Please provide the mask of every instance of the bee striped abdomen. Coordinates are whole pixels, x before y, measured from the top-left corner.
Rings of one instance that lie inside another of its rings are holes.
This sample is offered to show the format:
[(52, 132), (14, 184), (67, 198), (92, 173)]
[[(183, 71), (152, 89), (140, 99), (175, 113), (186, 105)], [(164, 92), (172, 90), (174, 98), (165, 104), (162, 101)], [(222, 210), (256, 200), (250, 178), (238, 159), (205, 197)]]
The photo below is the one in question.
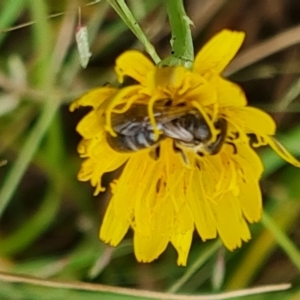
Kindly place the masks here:
[(154, 133), (147, 130), (141, 130), (141, 131), (135, 134), (128, 135), (120, 134), (120, 133), (115, 137), (114, 137), (110, 135), (107, 136), (107, 140), (111, 147), (117, 151), (120, 152), (129, 152), (136, 151), (154, 146), (159, 142), (160, 142), (162, 138), (160, 136), (156, 141), (155, 138)]
[[(132, 152), (144, 149), (150, 148), (157, 145), (164, 137), (162, 135), (157, 138), (154, 133), (153, 127), (149, 119), (147, 108), (147, 106), (143, 105), (132, 105), (125, 113), (119, 114), (114, 113), (112, 116), (112, 127), (116, 134), (116, 136), (113, 136), (107, 133), (107, 141), (111, 147), (115, 150), (119, 152)], [(160, 130), (162, 129), (161, 123), (158, 123), (156, 127)], [(155, 116), (160, 115), (160, 113), (156, 113)]]

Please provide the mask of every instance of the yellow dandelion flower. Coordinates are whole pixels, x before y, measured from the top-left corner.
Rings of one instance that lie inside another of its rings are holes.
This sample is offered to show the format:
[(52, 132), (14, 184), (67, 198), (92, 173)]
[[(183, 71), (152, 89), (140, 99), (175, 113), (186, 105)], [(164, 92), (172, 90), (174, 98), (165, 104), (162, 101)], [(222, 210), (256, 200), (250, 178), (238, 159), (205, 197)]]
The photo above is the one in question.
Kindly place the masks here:
[(203, 241), (219, 236), (227, 248), (231, 250), (241, 246), (242, 241), (248, 241), (251, 237), (248, 224), (260, 220), (262, 211), (262, 204), (259, 180), (263, 171), (263, 165), (253, 147), (269, 144), (283, 159), (300, 168), (300, 163), (273, 138), (277, 127), (272, 118), (261, 110), (248, 106), (245, 96), (240, 87), (222, 77), (221, 73), (235, 55), (244, 39), (244, 33), (224, 30), (209, 41), (196, 56), (192, 71), (183, 67), (156, 67), (151, 61), (138, 51), (128, 51), (117, 57), (115, 71), (121, 84), (126, 76), (134, 80), (135, 84), (119, 87), (104, 86), (91, 91), (71, 105), (71, 110), (84, 106), (91, 106), (92, 110), (79, 122), (77, 130), (83, 138), (78, 148), (79, 155), (84, 159), (78, 177), (80, 181), (90, 181), (95, 188), (95, 195), (104, 190), (100, 183), (103, 174), (124, 166), (121, 176), (111, 183), (112, 195), (100, 231), (100, 238), (113, 246), (118, 245), (130, 227), (134, 233), (134, 250), (137, 260), (143, 262), (150, 262), (158, 257), (166, 248), (170, 241), (178, 253), (178, 264), (185, 266), (195, 228)]

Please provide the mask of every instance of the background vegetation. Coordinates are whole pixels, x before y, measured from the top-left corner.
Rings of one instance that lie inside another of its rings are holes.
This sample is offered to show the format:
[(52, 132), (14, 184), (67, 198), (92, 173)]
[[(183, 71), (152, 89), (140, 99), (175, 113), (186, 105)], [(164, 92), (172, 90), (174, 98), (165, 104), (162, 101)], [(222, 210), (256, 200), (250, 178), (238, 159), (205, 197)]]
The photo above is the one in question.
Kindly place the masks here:
[[(187, 267), (176, 267), (176, 253), (171, 247), (153, 264), (137, 264), (132, 251), (131, 233), (115, 250), (98, 240), (98, 230), (109, 195), (109, 191), (94, 198), (91, 185), (75, 180), (81, 162), (75, 150), (80, 137), (75, 132), (75, 125), (87, 111), (83, 109), (71, 114), (68, 109), (69, 103), (91, 88), (115, 81), (113, 67), (115, 58), (126, 49), (133, 48), (143, 50), (141, 45), (111, 8), (106, 1), (2, 0), (0, 4), (0, 162), (0, 281), (0, 299), (100, 299), (132, 299), (134, 293), (112, 287), (124, 287), (174, 293), (204, 294), (286, 282), (292, 283), (292, 288), (287, 291), (261, 295), (249, 296), (242, 299), (300, 299), (300, 254), (298, 250), (300, 243), (299, 217), (300, 213), (300, 170), (287, 165), (268, 149), (261, 151), (266, 169), (261, 183), (264, 199), (265, 214), (262, 222), (251, 226), (253, 238), (240, 249), (231, 253), (221, 247), (218, 241), (203, 243), (195, 236)], [(224, 28), (246, 31), (247, 37), (239, 56), (226, 71), (226, 75), (244, 87), (251, 105), (265, 109), (276, 119), (279, 130), (279, 139), (296, 155), (300, 155), (299, 95), (300, 91), (300, 2), (295, 0), (185, 0), (187, 12), (194, 23), (193, 33), (196, 52), (213, 34)], [(126, 2), (162, 58), (170, 55), (170, 30), (163, 0), (130, 0)], [(80, 67), (74, 36), (78, 20), (78, 7), (81, 7), (81, 23), (88, 26), (92, 56), (86, 70)], [(99, 283), (112, 286), (111, 291), (98, 285), (98, 291), (91, 291)], [(44, 280), (31, 285), (29, 275)], [(66, 281), (93, 283), (68, 286)], [(106, 184), (118, 174), (114, 173), (105, 177)], [(139, 297), (145, 299), (151, 295), (142, 292)], [(6, 273), (23, 276), (12, 277)]]

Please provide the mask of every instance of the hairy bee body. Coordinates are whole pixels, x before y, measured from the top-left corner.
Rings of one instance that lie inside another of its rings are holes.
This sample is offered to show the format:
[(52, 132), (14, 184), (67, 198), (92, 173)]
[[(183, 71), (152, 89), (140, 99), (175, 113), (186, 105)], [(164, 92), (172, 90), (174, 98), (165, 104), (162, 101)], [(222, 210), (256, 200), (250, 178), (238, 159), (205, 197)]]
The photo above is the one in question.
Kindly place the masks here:
[(163, 136), (159, 136), (156, 140), (153, 129), (149, 122), (147, 122), (145, 116), (144, 120), (138, 121), (130, 121), (124, 123), (124, 124), (113, 127), (114, 130), (117, 134), (116, 138), (110, 135), (107, 136), (107, 140), (111, 147), (119, 152), (127, 152), (136, 151), (154, 146), (162, 140)]
[(162, 132), (156, 140), (154, 130), (149, 119), (147, 111), (147, 106), (143, 105), (133, 105), (130, 109), (123, 114), (112, 114), (112, 126), (117, 135), (115, 138), (108, 133), (107, 140), (112, 148), (119, 152), (130, 152), (156, 146), (162, 140), (168, 137), (173, 139), (176, 146), (184, 146), (192, 149), (197, 153), (202, 154), (204, 153), (212, 155), (217, 154), (221, 149), (225, 141), (227, 130), (227, 121), (221, 118), (214, 123), (214, 126), (220, 131), (215, 141), (211, 142), (212, 135), (208, 126), (205, 120), (198, 110), (182, 107), (170, 107), (156, 108), (154, 111), (154, 116), (156, 120), (156, 127)]

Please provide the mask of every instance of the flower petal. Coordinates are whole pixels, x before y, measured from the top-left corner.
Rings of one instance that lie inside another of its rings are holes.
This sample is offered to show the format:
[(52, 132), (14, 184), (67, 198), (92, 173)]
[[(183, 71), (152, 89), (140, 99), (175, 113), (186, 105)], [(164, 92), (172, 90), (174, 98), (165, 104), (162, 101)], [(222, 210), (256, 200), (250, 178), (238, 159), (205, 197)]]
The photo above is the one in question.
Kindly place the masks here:
[(216, 35), (200, 50), (196, 56), (194, 66), (194, 71), (202, 75), (208, 72), (212, 72), (216, 74), (220, 74), (234, 57), (239, 49), (243, 41), (245, 36), (245, 32), (240, 32), (227, 30), (223, 30)]
[(215, 88), (217, 95), (217, 103), (218, 103), (220, 107), (242, 106), (248, 105), (247, 104), (247, 100), (244, 91), (236, 84), (220, 77), (214, 76), (210, 83)]
[(236, 107), (224, 108), (224, 112), (227, 117), (227, 120), (233, 124), (238, 125), (247, 134), (256, 134), (265, 138), (266, 135), (274, 135), (276, 130), (276, 124), (270, 115), (259, 109), (249, 106), (245, 107)]
[(102, 225), (101, 226), (99, 234), (99, 238), (105, 242), (105, 243), (109, 243), (112, 246), (117, 246), (124, 237), (128, 230), (130, 225), (131, 221), (127, 216), (121, 216), (116, 214), (114, 208), (117, 205), (114, 203), (114, 199), (111, 199), (111, 200), (105, 213), (105, 214)]
[(81, 168), (78, 174), (78, 180), (82, 181), (86, 181), (90, 180), (92, 186), (96, 187), (94, 194), (95, 196), (100, 192), (106, 190), (101, 185), (101, 179), (104, 173), (111, 172), (117, 169), (125, 163), (129, 156), (123, 155), (116, 155), (107, 147), (102, 147), (100, 152), (98, 150), (99, 159), (89, 158), (82, 162)]
[(247, 224), (242, 215), (242, 212), (238, 198), (232, 195), (232, 193), (227, 193), (212, 206), (215, 216), (216, 216), (218, 232), (224, 244), (229, 250), (233, 250), (238, 247), (241, 247), (243, 241), (248, 241), (251, 237), (249, 229)]
[(92, 109), (92, 111), (82, 118), (82, 119), (78, 124), (76, 128), (77, 131), (83, 138), (88, 139), (96, 137), (97, 135), (103, 131), (103, 123), (100, 122), (100, 118), (97, 115), (96, 111)]
[(182, 266), (186, 266), (188, 256), (191, 245), (193, 233), (193, 229), (188, 231), (181, 234), (177, 234), (173, 236), (172, 235), (171, 241), (178, 253), (178, 257), (177, 264)]
[(95, 108), (96, 108), (103, 102), (107, 99), (113, 96), (118, 90), (118, 89), (110, 87), (102, 87), (93, 90), (85, 94), (80, 98), (74, 101), (70, 106), (70, 111), (73, 112), (73, 111), (81, 106), (91, 106)]
[(202, 170), (195, 170), (190, 179), (191, 183), (188, 192), (187, 199), (190, 209), (192, 213), (196, 228), (200, 236), (203, 241), (217, 237), (217, 231), (216, 222), (212, 211), (209, 203), (209, 199), (207, 199), (207, 194), (203, 193), (202, 178)]
[(157, 176), (154, 176), (152, 184), (149, 189), (144, 189), (144, 196), (136, 200), (135, 211), (136, 223), (134, 238), (134, 247), (136, 256), (138, 261), (149, 262), (157, 258), (166, 248), (170, 240), (172, 226), (172, 222), (174, 218), (174, 210), (172, 206), (172, 203), (168, 197), (163, 199), (164, 194), (157, 195), (155, 192), (154, 187), (159, 185), (161, 181), (157, 181)]
[(134, 252), (138, 261), (141, 262), (150, 262), (158, 258), (161, 253), (165, 250), (167, 246), (169, 241), (168, 237), (164, 235), (160, 235), (159, 232), (152, 232), (151, 236), (144, 236), (138, 232), (135, 232), (134, 237)]
[[(100, 234), (101, 238), (112, 243), (116, 243), (127, 228), (128, 221), (130, 222), (134, 231), (134, 244), (135, 254), (138, 261), (149, 262), (157, 258), (165, 249), (170, 239), (170, 231), (173, 218), (172, 204), (168, 199), (162, 201), (161, 197), (156, 197), (156, 186), (162, 172), (161, 168), (164, 164), (159, 160), (153, 160), (150, 156), (147, 150), (136, 153), (130, 158), (123, 171), (113, 191), (113, 196), (112, 201), (114, 204), (113, 209), (115, 221), (118, 228), (123, 226), (125, 230), (118, 229), (116, 233), (113, 229), (109, 229), (109, 226), (114, 226), (113, 222), (110, 222), (110, 218), (105, 217)], [(130, 195), (129, 191), (136, 191)], [(115, 234), (115, 238), (108, 235)]]
[(246, 179), (247, 181), (243, 180), (239, 180), (239, 184), (240, 192), (239, 196), (241, 207), (243, 214), (245, 217), (250, 223), (257, 222), (261, 219), (262, 213), (262, 197), (258, 180), (253, 179), (250, 174), (248, 174)]
[(134, 79), (142, 85), (146, 85), (147, 81), (147, 74), (152, 71), (154, 71), (154, 64), (144, 55), (140, 51), (130, 50), (132, 51), (127, 51), (122, 54), (117, 58), (116, 62), (115, 71), (118, 77), (118, 82), (122, 83), (124, 79), (124, 76), (128, 76)]
[(260, 158), (254, 150), (247, 144), (237, 144), (236, 147), (237, 155), (232, 156), (232, 160), (235, 162), (238, 181), (237, 183), (239, 190), (238, 196), (243, 214), (247, 220), (251, 223), (259, 221), (261, 219), (262, 211), (262, 197), (259, 185), (259, 181), (261, 177), (264, 168), (262, 162)]
[[(236, 144), (236, 150), (238, 155), (231, 155), (231, 159), (236, 163), (237, 167), (241, 169), (242, 173), (239, 177), (242, 175), (246, 178), (249, 173), (255, 181), (259, 181), (264, 170), (264, 167), (262, 163), (261, 159), (257, 153), (253, 150), (249, 144)], [(226, 144), (227, 148), (231, 146)]]
[[(100, 238), (104, 241), (109, 243), (112, 245), (117, 245), (127, 231), (129, 225), (133, 225), (133, 215), (136, 223), (136, 217), (134, 211), (138, 201), (144, 200), (143, 195), (145, 191), (143, 187), (144, 182), (142, 179), (137, 185), (136, 178), (144, 178), (146, 183), (150, 180), (148, 175), (148, 180), (143, 175), (147, 174), (147, 170), (152, 170), (147, 168), (148, 164), (141, 164), (141, 162), (149, 157), (148, 152), (141, 152), (131, 157), (125, 166), (123, 171), (118, 181), (114, 182), (112, 185), (112, 191), (113, 195), (108, 208), (109, 209), (106, 213), (100, 231)], [(144, 229), (138, 225), (137, 227), (137, 231)], [(128, 191), (132, 191), (135, 190), (135, 193), (129, 195)], [(142, 239), (138, 239), (139, 243)], [(135, 225), (134, 229), (136, 229)]]
[[(114, 185), (113, 194), (113, 199), (115, 199), (115, 212), (117, 216), (126, 216), (127, 219), (134, 214), (135, 216), (135, 226), (139, 226), (139, 224), (136, 224), (139, 217), (135, 211), (137, 205), (137, 201), (141, 201), (145, 202), (144, 199), (145, 188), (149, 184), (151, 176), (151, 172), (156, 164), (154, 160), (150, 161), (149, 155), (147, 151), (143, 151), (131, 156), (126, 164), (120, 177)], [(145, 161), (150, 162), (149, 164), (145, 163), (144, 165), (141, 161)], [(127, 191), (136, 191), (131, 194)], [(138, 177), (142, 180), (137, 180)]]
[[(202, 107), (212, 105), (216, 103), (217, 103), (217, 93), (215, 92), (215, 88), (212, 84), (208, 83), (209, 84), (203, 84), (196, 87), (187, 91), (187, 92), (184, 96), (185, 101), (188, 103), (192, 103), (193, 101), (197, 101)], [(182, 100), (182, 96), (178, 96), (178, 98)]]
[(105, 190), (101, 185), (101, 178), (104, 173), (113, 171), (117, 169), (126, 162), (131, 155), (124, 153), (119, 153), (113, 150), (108, 144), (106, 140), (106, 134), (103, 128), (101, 128), (96, 136), (90, 139), (83, 139), (80, 143), (78, 147), (78, 151), (81, 157), (87, 158), (82, 164), (80, 170), (78, 174), (78, 180), (83, 181), (91, 180), (91, 185), (96, 187), (95, 195), (101, 191)]
[(294, 156), (290, 154), (286, 148), (278, 141), (275, 138), (271, 137), (267, 137), (265, 138), (267, 142), (278, 155), (283, 159), (289, 163), (297, 167), (300, 167), (300, 161), (297, 160)]

